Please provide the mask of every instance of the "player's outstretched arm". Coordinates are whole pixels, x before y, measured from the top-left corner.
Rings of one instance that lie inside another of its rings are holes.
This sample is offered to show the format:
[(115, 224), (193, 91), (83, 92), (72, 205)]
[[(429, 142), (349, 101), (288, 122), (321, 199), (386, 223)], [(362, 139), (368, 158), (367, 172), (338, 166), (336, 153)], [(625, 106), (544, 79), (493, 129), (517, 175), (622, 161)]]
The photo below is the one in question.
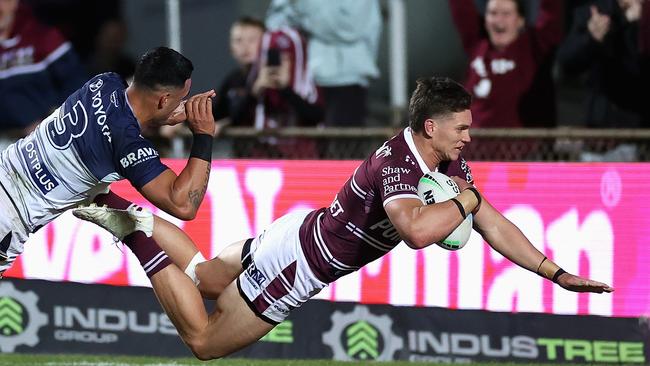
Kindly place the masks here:
[(490, 204), (487, 200), (483, 199), (478, 211), (474, 217), (474, 229), (480, 233), (490, 246), (514, 263), (556, 283), (568, 290), (578, 292), (593, 292), (597, 293), (612, 292), (613, 288), (606, 284), (577, 276), (566, 272), (554, 263), (532, 245), (519, 228), (506, 218)]
[(198, 94), (190, 98), (184, 105), (186, 116), (193, 134), (193, 144), (187, 164), (183, 170), (178, 176), (171, 170), (167, 170), (141, 188), (141, 192), (150, 202), (171, 215), (184, 220), (190, 220), (194, 218), (206, 192), (211, 166), (212, 143), (215, 131), (215, 124), (212, 112), (212, 104), (211, 99), (214, 95), (214, 90), (204, 93)]

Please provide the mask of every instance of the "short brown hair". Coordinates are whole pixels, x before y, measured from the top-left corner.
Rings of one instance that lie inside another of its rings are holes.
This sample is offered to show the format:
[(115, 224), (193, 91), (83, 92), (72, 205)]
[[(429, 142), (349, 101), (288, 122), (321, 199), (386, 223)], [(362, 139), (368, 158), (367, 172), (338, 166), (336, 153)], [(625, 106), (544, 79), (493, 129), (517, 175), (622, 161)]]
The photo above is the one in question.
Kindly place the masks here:
[(424, 122), (428, 118), (445, 116), (452, 113), (461, 112), (470, 109), (472, 97), (462, 85), (447, 77), (418, 78), (416, 88), (411, 97), (409, 105), (409, 126), (415, 132), (419, 132), (423, 130)]
[(233, 24), (233, 26), (239, 25), (240, 26), (251, 26), (259, 28), (263, 31), (267, 30), (266, 29), (264, 22), (258, 18), (250, 16), (243, 16), (236, 20)]

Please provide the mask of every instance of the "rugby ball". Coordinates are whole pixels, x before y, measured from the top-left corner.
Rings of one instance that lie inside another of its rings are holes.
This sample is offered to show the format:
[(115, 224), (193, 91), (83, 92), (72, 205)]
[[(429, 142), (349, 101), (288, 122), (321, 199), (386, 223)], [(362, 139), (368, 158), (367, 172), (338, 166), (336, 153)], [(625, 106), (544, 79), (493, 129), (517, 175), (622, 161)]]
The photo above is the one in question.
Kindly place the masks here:
[[(419, 196), (423, 203), (428, 204), (438, 203), (446, 201), (457, 196), (460, 192), (458, 185), (449, 177), (439, 172), (430, 172), (423, 175), (420, 179), (417, 187)], [(463, 222), (442, 241), (435, 243), (446, 250), (457, 250), (463, 248), (468, 241), (472, 231), (473, 219), (473, 215), (470, 213)]]

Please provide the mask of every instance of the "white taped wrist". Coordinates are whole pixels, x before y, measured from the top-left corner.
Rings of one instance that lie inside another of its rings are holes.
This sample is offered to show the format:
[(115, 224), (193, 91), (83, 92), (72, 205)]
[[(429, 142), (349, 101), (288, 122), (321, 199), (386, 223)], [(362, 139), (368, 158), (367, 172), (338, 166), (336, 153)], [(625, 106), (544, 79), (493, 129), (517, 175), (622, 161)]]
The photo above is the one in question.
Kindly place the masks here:
[(204, 257), (201, 252), (197, 252), (193, 258), (191, 260), (187, 266), (184, 271), (184, 273), (190, 277), (196, 286), (198, 286), (200, 282), (196, 275), (195, 269), (198, 264), (207, 261)]

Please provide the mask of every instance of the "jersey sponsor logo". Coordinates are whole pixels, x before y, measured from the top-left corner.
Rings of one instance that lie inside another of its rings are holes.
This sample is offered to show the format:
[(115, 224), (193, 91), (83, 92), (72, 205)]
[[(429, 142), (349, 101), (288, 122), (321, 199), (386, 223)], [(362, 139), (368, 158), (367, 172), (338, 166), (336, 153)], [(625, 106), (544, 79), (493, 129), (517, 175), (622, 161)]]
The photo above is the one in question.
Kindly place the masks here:
[(401, 178), (402, 174), (408, 174), (412, 171), (410, 169), (399, 167), (396, 168), (392, 167), (384, 167), (382, 170), (382, 177), (384, 177), (381, 184), (385, 187), (389, 185), (394, 185), (397, 183), (401, 182)]
[(415, 160), (410, 157), (410, 155), (406, 155), (405, 160), (406, 163), (410, 163), (412, 166), (416, 166), (416, 164), (417, 164)]
[(409, 174), (411, 170), (406, 168), (402, 168), (384, 167), (382, 170), (382, 176), (383, 177), (382, 185), (387, 186), (385, 185), (396, 183), (401, 181), (402, 174)]
[(45, 195), (51, 191), (59, 185), (59, 183), (53, 176), (47, 167), (43, 164), (43, 156), (37, 144), (35, 144), (33, 140), (29, 140), (20, 149), (22, 155), (28, 166), (29, 174), (32, 181), (43, 194)]
[(392, 241), (396, 241), (400, 240), (399, 234), (393, 225), (390, 219), (386, 218), (371, 226), (370, 229), (374, 231), (377, 229), (381, 230), (382, 237), (388, 239)]
[(145, 148), (140, 148), (135, 152), (128, 153), (126, 156), (120, 159), (120, 163), (123, 168), (132, 167), (149, 160), (158, 157), (159, 153), (155, 149), (151, 147), (143, 147)]
[(255, 263), (251, 263), (251, 264), (246, 270), (247, 277), (255, 284), (259, 287), (263, 286), (262, 285), (266, 280), (266, 276), (260, 271), (256, 268)]
[(337, 195), (334, 200), (329, 207), (330, 213), (333, 217), (335, 217), (344, 212), (345, 212), (339, 200), (338, 199), (338, 195)]
[(460, 159), (460, 166), (461, 170), (465, 173), (466, 177), (466, 181), (469, 183), (473, 183), (473, 177), (471, 171), (471, 169), (468, 164), (466, 160), (462, 157)]
[(119, 101), (117, 99), (117, 90), (116, 90), (111, 93), (110, 98), (111, 103), (117, 108), (119, 108)]
[[(99, 125), (102, 135), (104, 135), (108, 142), (110, 143), (112, 139), (110, 129), (106, 123), (107, 116), (106, 113), (106, 109), (103, 104), (101, 89), (103, 83), (100, 78), (98, 81), (90, 85), (90, 89), (93, 93), (92, 100), (91, 104), (94, 112), (93, 113), (96, 119), (96, 123)], [(96, 89), (93, 91), (93, 85)]]
[(408, 192), (417, 193), (417, 188), (414, 186), (410, 184), (404, 183), (397, 183), (395, 184), (389, 185), (385, 185), (384, 188), (384, 195), (387, 195), (396, 192), (403, 192), (407, 191)]
[(103, 81), (102, 79), (98, 79), (98, 80), (94, 82), (89, 85), (89, 88), (92, 93), (94, 93), (100, 89), (103, 85)]
[(382, 176), (384, 176), (392, 174), (406, 174), (410, 173), (411, 170), (406, 168), (400, 167), (395, 168), (391, 167), (384, 167), (382, 170)]
[(72, 106), (72, 110), (62, 115), (54, 116), (46, 128), (48, 139), (53, 146), (58, 149), (65, 149), (69, 146), (73, 139), (81, 136), (86, 131), (88, 120), (88, 115), (84, 106), (81, 101), (77, 100)]

